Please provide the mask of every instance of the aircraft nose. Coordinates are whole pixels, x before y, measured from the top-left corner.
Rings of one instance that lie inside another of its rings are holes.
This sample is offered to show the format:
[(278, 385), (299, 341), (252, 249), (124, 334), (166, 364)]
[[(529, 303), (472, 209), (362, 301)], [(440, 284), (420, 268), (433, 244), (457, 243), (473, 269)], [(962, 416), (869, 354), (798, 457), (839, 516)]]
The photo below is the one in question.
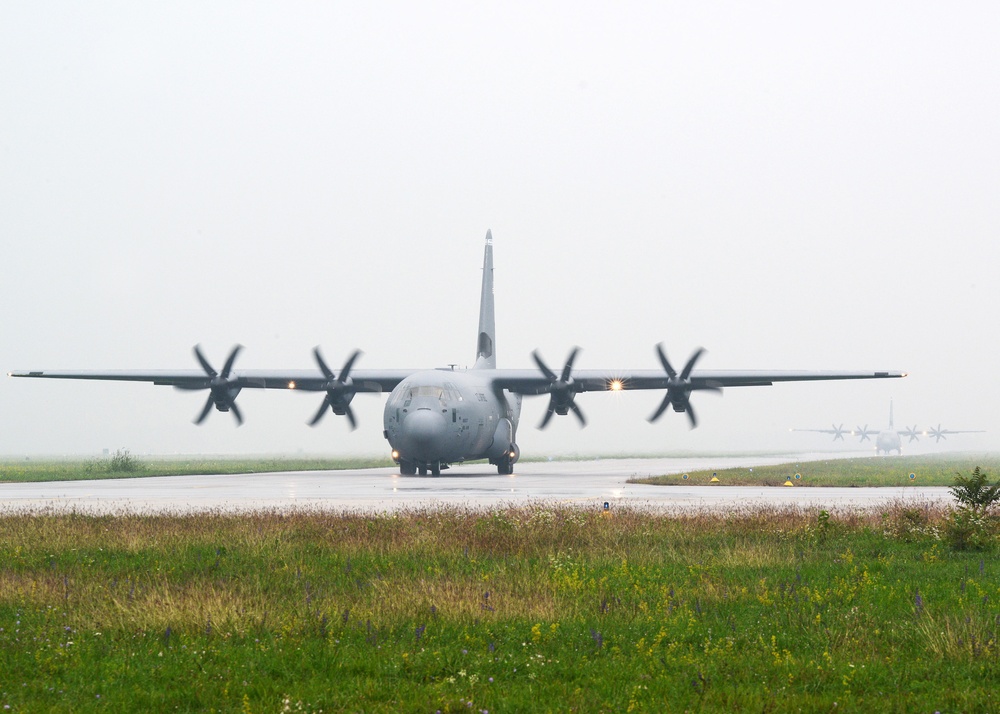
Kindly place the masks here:
[(446, 424), (442, 415), (429, 409), (419, 409), (406, 416), (401, 425), (402, 439), (402, 450), (406, 453), (410, 454), (417, 458), (433, 458), (439, 450), (435, 445), (444, 435), (446, 428)]

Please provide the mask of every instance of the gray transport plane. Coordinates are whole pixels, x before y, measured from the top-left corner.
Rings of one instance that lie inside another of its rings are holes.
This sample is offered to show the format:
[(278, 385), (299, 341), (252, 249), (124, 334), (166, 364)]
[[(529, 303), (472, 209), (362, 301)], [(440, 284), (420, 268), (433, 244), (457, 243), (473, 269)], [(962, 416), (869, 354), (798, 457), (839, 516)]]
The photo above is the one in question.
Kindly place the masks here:
[(353, 352), (339, 371), (329, 368), (317, 347), (314, 351), (317, 370), (233, 370), (241, 346), (234, 347), (220, 371), (215, 370), (196, 345), (193, 351), (201, 369), (140, 371), (16, 371), (9, 376), (41, 378), (140, 381), (187, 390), (208, 390), (208, 399), (194, 422), (201, 424), (213, 408), (232, 413), (239, 424), (244, 420), (235, 400), (243, 388), (294, 389), (325, 393), (322, 404), (309, 423), (315, 426), (328, 410), (346, 417), (353, 429), (356, 425), (350, 402), (358, 392), (390, 392), (384, 410), (383, 431), (402, 474), (438, 475), (451, 464), (486, 458), (502, 474), (511, 474), (520, 454), (516, 439), (523, 395), (549, 395), (548, 407), (538, 428), (544, 428), (554, 415), (573, 413), (583, 426), (587, 422), (575, 399), (580, 392), (640, 389), (664, 389), (664, 399), (648, 420), (655, 421), (669, 408), (686, 413), (692, 428), (698, 424), (689, 397), (698, 390), (720, 391), (725, 387), (770, 385), (774, 382), (890, 378), (904, 377), (905, 373), (890, 371), (705, 371), (693, 369), (704, 350), (697, 349), (678, 373), (659, 344), (655, 349), (662, 369), (626, 370), (573, 370), (579, 348), (572, 348), (563, 367), (557, 371), (550, 368), (536, 350), (532, 356), (537, 369), (497, 369), (496, 360), (492, 234), (486, 234), (476, 359), (471, 369), (354, 369), (360, 351)]
[[(876, 454), (884, 453), (888, 455), (891, 451), (896, 451), (900, 456), (902, 451), (902, 437), (908, 437), (910, 443), (917, 441), (920, 436), (928, 436), (935, 439), (938, 443), (952, 434), (977, 433), (983, 433), (983, 430), (975, 430), (963, 431), (942, 429), (940, 424), (935, 428), (920, 431), (917, 426), (896, 430), (893, 423), (893, 405), (890, 400), (889, 423), (887, 428), (877, 433), (875, 443)], [(832, 434), (834, 440), (844, 440), (844, 433), (859, 437), (860, 442), (869, 441), (871, 436), (877, 432), (873, 430), (869, 430), (867, 424), (849, 432), (844, 430), (842, 423), (838, 426), (833, 424), (831, 429), (791, 429), (794, 431)]]

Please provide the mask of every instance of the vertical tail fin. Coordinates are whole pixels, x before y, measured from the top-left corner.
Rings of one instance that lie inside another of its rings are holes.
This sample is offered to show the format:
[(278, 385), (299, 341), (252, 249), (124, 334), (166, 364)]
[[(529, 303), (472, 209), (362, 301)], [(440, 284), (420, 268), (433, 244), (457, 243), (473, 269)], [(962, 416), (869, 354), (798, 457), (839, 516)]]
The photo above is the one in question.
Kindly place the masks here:
[(492, 369), (496, 367), (495, 344), (495, 320), (493, 270), (492, 235), (489, 229), (486, 235), (481, 296), (479, 326), (477, 345), (477, 357), (474, 368), (481, 369)]
[(891, 399), (890, 402), (890, 409), (889, 424), (889, 428), (890, 430), (894, 428), (893, 425), (893, 403)]

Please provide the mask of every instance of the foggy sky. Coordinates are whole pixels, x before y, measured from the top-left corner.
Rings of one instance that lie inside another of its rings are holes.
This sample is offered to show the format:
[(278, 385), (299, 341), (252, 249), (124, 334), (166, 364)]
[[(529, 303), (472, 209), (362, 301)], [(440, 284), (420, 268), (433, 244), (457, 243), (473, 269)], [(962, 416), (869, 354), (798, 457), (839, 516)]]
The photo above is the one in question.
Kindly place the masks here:
[[(990, 430), (987, 434), (950, 437), (940, 448), (995, 449), (1000, 443), (997, 306), (1000, 302), (1000, 135), (997, 130), (1000, 9), (995, 3), (440, 3), (7, 3), (0, 10), (0, 370), (196, 368), (190, 349), (198, 342), (219, 369), (233, 343), (246, 345), (236, 368), (310, 368), (315, 344), (338, 366), (356, 346), (365, 352), (357, 368), (424, 368), (473, 362), (484, 234), (495, 236), (498, 366), (528, 368), (535, 348), (555, 367), (579, 344), (578, 368), (657, 368), (654, 345), (662, 340), (675, 365), (703, 345), (705, 369), (897, 369), (911, 372), (906, 380), (742, 388), (693, 396), (701, 425), (691, 432), (682, 413), (646, 423), (663, 393), (583, 394), (577, 400), (591, 422), (583, 431), (570, 416), (537, 431), (547, 397), (526, 399), (518, 440), (525, 455), (833, 447), (827, 436), (789, 433), (789, 427), (886, 426), (893, 398), (897, 425)], [(315, 430), (306, 426), (323, 395), (246, 390), (238, 398), (247, 423), (215, 411), (201, 428), (191, 423), (207, 395), (142, 384), (17, 380), (0, 378), (0, 454), (89, 454), (124, 447), (135, 453), (387, 453), (381, 433), (383, 396), (357, 395), (358, 431), (329, 414)]]

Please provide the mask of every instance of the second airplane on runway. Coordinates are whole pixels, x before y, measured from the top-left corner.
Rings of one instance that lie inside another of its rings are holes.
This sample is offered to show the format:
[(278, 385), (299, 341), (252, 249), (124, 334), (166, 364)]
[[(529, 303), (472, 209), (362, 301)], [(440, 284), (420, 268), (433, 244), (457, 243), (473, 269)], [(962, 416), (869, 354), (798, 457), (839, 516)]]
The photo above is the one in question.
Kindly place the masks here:
[(875, 444), (876, 454), (884, 453), (888, 455), (891, 451), (896, 451), (900, 456), (902, 451), (902, 437), (908, 437), (910, 444), (921, 436), (929, 436), (939, 442), (951, 434), (983, 433), (982, 430), (955, 430), (943, 429), (940, 424), (936, 429), (932, 427), (926, 430), (919, 431), (917, 426), (898, 430), (894, 428), (893, 419), (893, 405), (890, 401), (889, 424), (887, 428), (879, 431), (869, 430), (867, 424), (852, 431), (845, 431), (842, 425), (832, 425), (832, 429), (792, 429), (792, 431), (832, 434), (834, 441), (843, 440), (844, 434), (858, 436), (861, 442), (869, 441), (872, 434), (876, 435)]

